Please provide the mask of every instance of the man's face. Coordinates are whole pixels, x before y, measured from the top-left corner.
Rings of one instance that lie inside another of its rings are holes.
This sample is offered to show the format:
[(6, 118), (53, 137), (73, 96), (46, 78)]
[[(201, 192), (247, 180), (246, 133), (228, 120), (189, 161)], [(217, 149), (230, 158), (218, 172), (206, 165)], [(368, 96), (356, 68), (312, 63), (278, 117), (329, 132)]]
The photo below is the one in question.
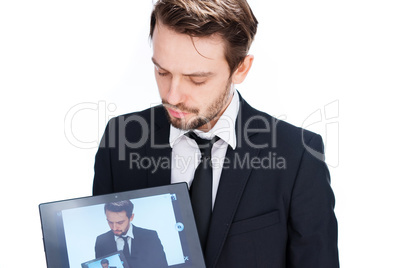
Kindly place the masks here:
[(212, 36), (199, 38), (177, 33), (163, 25), (157, 24), (154, 31), (153, 38), (153, 60), (155, 67), (155, 72), (156, 80), (161, 98), (170, 120), (173, 126), (182, 129), (199, 129), (207, 131), (213, 127), (228, 105), (233, 95), (229, 66), (225, 58), (224, 51), (225, 46), (222, 38), (218, 36)]
[(111, 229), (116, 236), (121, 236), (126, 234), (130, 226), (130, 222), (133, 220), (134, 214), (129, 218), (127, 216), (125, 211), (119, 212), (114, 212), (107, 210), (106, 211), (106, 215), (107, 221)]
[(109, 264), (107, 263), (103, 263), (105, 264), (101, 264), (103, 268), (108, 268), (109, 266)]

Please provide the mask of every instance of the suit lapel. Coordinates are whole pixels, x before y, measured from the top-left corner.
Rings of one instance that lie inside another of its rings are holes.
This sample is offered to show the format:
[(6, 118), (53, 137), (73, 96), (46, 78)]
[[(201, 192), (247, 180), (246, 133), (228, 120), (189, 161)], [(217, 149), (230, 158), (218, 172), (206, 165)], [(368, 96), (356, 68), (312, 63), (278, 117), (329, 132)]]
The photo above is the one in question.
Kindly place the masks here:
[[(225, 241), (242, 195), (252, 169), (247, 168), (247, 160), (245, 166), (242, 166), (243, 161), (258, 156), (259, 149), (251, 146), (252, 137), (257, 132), (243, 132), (244, 125), (253, 115), (253, 109), (240, 97), (240, 107), (238, 116), (236, 120), (236, 126), (237, 146), (234, 151), (229, 145), (227, 150), (226, 157), (230, 167), (222, 170), (222, 171), (210, 226), (207, 245), (205, 255), (205, 260), (207, 267), (213, 267), (215, 266)], [(248, 129), (258, 129), (257, 121), (249, 121)]]
[[(133, 240), (136, 238), (136, 234), (137, 232), (136, 225), (135, 227), (132, 223), (131, 226), (132, 224), (132, 230), (134, 238), (134, 239), (131, 239), (131, 250), (130, 257), (140, 256), (139, 255), (138, 250), (138, 246), (140, 246), (141, 245), (137, 245), (139, 244)], [(138, 241), (138, 236), (137, 239)]]
[(170, 126), (169, 122), (167, 120), (165, 112), (163, 107), (160, 105), (151, 109), (150, 128), (150, 142), (147, 143), (146, 156), (149, 157), (149, 161), (152, 161), (152, 167), (148, 171), (148, 187), (153, 187), (170, 184), (171, 178), (171, 154), (172, 150), (169, 144)]

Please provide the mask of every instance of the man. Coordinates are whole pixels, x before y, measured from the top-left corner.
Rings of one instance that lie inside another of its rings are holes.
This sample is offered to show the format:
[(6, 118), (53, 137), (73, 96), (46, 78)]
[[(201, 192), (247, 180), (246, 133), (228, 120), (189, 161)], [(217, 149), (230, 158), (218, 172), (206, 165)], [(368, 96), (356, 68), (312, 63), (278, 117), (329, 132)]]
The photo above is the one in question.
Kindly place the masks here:
[(163, 248), (156, 231), (149, 230), (137, 227), (132, 224), (131, 223), (134, 217), (133, 210), (133, 205), (131, 201), (127, 200), (126, 201), (122, 201), (105, 204), (104, 208), (107, 221), (111, 230), (97, 237), (95, 247), (95, 252), (96, 258), (100, 258), (106, 255), (122, 250), (130, 267), (167, 267), (167, 263), (165, 254)]
[[(253, 56), (247, 54), (257, 29), (257, 21), (245, 0), (215, 0), (205, 1), (183, 0), (161, 0), (156, 2), (151, 18), (151, 35), (153, 46), (153, 62), (155, 66), (155, 75), (163, 105), (139, 112), (117, 117), (109, 122), (96, 157), (93, 191), (95, 195), (163, 185), (184, 181), (188, 183), (191, 192), (199, 190), (193, 184), (199, 168), (198, 163), (212, 163), (212, 184), (205, 194), (213, 209), (211, 217), (206, 220), (209, 224), (204, 238), (205, 229), (198, 229), (207, 267), (339, 267), (337, 243), (337, 224), (334, 212), (334, 196), (330, 186), (329, 172), (324, 161), (322, 138), (318, 135), (293, 126), (252, 108), (233, 87), (245, 79), (253, 61)], [(202, 138), (217, 140), (212, 146), (211, 156), (205, 157), (205, 150), (201, 153), (193, 133)], [(202, 203), (192, 199), (193, 209)]]
[(114, 266), (109, 266), (109, 261), (107, 259), (103, 259), (102, 258), (101, 263), (102, 268), (117, 268)]

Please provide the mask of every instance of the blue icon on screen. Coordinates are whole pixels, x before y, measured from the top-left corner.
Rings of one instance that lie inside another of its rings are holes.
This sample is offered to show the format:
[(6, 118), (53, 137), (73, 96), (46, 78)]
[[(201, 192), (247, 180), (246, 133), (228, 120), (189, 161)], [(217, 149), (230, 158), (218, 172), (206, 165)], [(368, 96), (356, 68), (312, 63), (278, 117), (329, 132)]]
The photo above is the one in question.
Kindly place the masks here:
[(179, 223), (176, 223), (175, 227), (177, 231), (181, 232), (184, 228), (184, 226), (181, 222), (177, 222)]

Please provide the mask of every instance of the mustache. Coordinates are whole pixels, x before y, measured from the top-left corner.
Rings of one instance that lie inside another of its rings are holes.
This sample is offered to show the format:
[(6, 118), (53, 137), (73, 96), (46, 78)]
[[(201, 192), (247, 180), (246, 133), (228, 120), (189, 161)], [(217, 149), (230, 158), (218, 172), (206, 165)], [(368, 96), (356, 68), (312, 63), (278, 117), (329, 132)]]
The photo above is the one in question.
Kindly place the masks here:
[(178, 105), (173, 105), (168, 102), (164, 99), (162, 99), (162, 104), (163, 104), (165, 108), (172, 108), (176, 110), (179, 110), (185, 113), (192, 113), (197, 114), (199, 113), (199, 109), (195, 108), (188, 107), (186, 106), (182, 103), (176, 104)]

